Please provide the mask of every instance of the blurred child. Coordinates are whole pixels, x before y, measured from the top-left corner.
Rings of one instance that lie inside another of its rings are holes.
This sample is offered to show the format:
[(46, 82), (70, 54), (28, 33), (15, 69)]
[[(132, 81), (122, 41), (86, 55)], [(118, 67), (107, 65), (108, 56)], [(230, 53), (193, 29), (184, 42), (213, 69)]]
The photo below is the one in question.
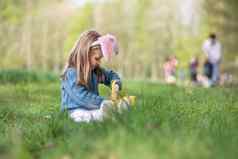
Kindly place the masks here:
[(190, 78), (192, 82), (193, 84), (194, 82), (194, 84), (198, 82), (197, 75), (198, 77), (198, 69), (197, 71), (199, 63), (199, 62), (197, 57), (193, 57), (190, 62), (189, 66), (190, 74)]
[[(117, 90), (121, 89), (121, 80), (117, 73), (109, 69), (102, 68), (100, 64), (103, 57), (107, 60), (110, 61), (113, 55), (116, 55), (118, 52), (118, 48), (116, 38), (109, 34), (101, 36), (97, 31), (90, 30), (82, 33), (79, 39), (75, 44), (71, 51), (63, 72), (62, 77), (61, 95), (62, 95), (61, 101), (62, 103), (61, 109), (69, 112), (69, 115), (74, 121), (79, 122), (83, 121), (87, 122), (95, 120), (102, 120), (106, 112), (114, 106), (114, 104), (112, 100), (105, 99), (105, 98), (99, 95), (98, 88), (98, 84), (102, 83), (110, 87), (113, 81), (115, 82), (115, 86)], [(124, 105), (129, 105), (129, 103), (124, 103)]]
[(165, 79), (166, 83), (173, 84), (176, 82), (176, 75), (175, 77), (176, 71), (176, 67), (178, 62), (175, 56), (169, 56), (171, 57), (167, 57), (165, 62), (163, 66), (164, 74)]

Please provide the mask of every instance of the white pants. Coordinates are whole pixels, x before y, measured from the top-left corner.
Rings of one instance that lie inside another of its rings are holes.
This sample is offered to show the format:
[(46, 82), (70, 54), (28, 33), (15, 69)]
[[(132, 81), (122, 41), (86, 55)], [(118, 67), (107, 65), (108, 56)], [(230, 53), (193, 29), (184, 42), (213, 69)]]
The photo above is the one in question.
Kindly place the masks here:
[[(101, 105), (100, 108), (101, 109), (90, 110), (80, 109), (76, 109), (69, 112), (69, 115), (72, 120), (76, 122), (83, 122), (98, 121), (102, 121), (105, 116), (107, 115), (108, 111), (113, 109), (113, 107), (115, 107), (112, 102), (113, 101), (108, 100), (104, 100)], [(128, 109), (129, 105), (125, 103), (122, 104), (117, 106), (116, 107), (120, 108), (117, 110), (121, 111), (121, 109)]]

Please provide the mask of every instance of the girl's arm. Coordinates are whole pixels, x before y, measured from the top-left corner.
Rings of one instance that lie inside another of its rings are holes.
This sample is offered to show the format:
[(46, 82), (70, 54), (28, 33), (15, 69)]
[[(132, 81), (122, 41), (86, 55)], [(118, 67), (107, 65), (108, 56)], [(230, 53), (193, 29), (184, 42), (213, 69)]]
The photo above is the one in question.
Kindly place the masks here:
[(120, 90), (122, 87), (121, 79), (120, 78), (118, 74), (113, 71), (109, 69), (103, 69), (102, 67), (102, 74), (103, 78), (101, 82), (106, 85), (109, 86), (111, 86), (112, 81), (116, 81), (116, 83), (119, 87)]
[(70, 97), (72, 99), (78, 104), (81, 106), (86, 108), (87, 109), (96, 109), (100, 108), (100, 106), (104, 98), (87, 90), (87, 89), (85, 86), (79, 85), (76, 84), (76, 72), (72, 70), (68, 70), (66, 74), (66, 80), (62, 81), (63, 85), (63, 90), (64, 88), (66, 92)]

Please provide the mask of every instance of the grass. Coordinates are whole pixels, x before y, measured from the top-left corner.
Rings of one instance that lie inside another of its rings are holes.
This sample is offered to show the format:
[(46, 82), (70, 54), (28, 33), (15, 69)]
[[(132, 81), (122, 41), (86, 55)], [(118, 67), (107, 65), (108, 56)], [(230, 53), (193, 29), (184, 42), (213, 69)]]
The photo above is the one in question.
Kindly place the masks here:
[[(235, 159), (238, 154), (238, 101), (237, 96), (238, 92), (238, 88), (210, 88), (212, 89), (170, 86), (147, 82), (136, 82), (126, 81), (124, 86), (129, 94), (136, 95), (138, 99), (137, 105), (128, 112), (121, 114), (115, 114), (112, 118), (100, 123), (74, 123), (68, 119), (67, 114), (59, 112), (60, 108), (60, 82), (50, 82), (40, 83), (36, 82), (24, 83), (8, 83), (0, 85), (0, 159), (6, 159), (12, 158), (27, 159), (35, 158), (44, 159), (71, 159), (78, 158), (101, 159), (135, 159), (153, 158), (172, 159), (184, 159), (188, 158), (199, 159), (226, 159)], [(109, 90), (101, 86), (101, 93), (106, 96)]]
[(38, 82), (50, 82), (48, 81), (54, 82), (58, 80), (58, 77), (54, 74), (47, 72), (32, 71), (28, 70), (10, 69), (8, 70), (0, 70), (0, 82), (3, 83), (21, 83)]

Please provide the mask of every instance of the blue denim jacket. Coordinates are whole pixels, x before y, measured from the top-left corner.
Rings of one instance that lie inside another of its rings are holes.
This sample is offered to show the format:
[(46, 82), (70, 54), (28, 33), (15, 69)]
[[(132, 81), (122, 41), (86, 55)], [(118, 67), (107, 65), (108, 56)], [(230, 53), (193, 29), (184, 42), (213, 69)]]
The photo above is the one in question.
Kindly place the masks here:
[(85, 86), (81, 85), (77, 85), (76, 80), (77, 77), (75, 68), (68, 68), (66, 71), (65, 75), (65, 79), (61, 81), (61, 109), (62, 111), (67, 110), (72, 110), (77, 108), (88, 109), (86, 110), (98, 109), (105, 97), (99, 96), (98, 88), (98, 84), (101, 83), (106, 84), (104, 85), (110, 86), (112, 80), (116, 80), (121, 90), (121, 81), (119, 77), (116, 73), (111, 70), (102, 69), (102, 73), (104, 77), (104, 79), (100, 81), (99, 82), (96, 73), (92, 72), (91, 80), (89, 84), (91, 85), (90, 90), (85, 87)]

